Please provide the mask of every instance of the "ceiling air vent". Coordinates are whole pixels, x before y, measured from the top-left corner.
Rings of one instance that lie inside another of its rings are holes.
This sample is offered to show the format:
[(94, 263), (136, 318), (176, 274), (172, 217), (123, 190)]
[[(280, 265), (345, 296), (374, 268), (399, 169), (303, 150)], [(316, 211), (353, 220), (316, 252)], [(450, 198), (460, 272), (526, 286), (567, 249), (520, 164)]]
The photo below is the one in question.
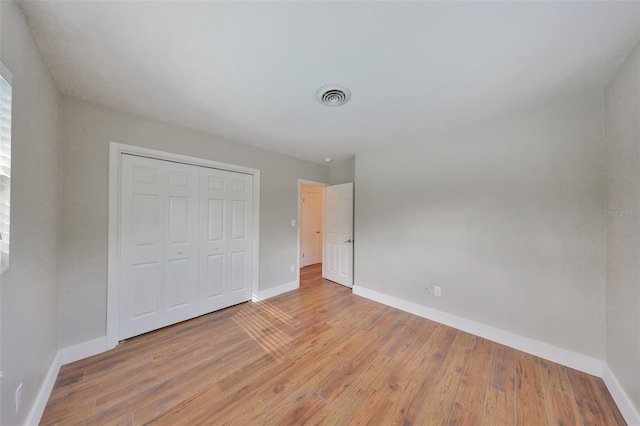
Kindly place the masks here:
[(342, 105), (346, 103), (350, 98), (351, 94), (349, 90), (343, 87), (335, 85), (326, 85), (319, 89), (316, 95), (319, 102), (326, 106), (334, 107)]

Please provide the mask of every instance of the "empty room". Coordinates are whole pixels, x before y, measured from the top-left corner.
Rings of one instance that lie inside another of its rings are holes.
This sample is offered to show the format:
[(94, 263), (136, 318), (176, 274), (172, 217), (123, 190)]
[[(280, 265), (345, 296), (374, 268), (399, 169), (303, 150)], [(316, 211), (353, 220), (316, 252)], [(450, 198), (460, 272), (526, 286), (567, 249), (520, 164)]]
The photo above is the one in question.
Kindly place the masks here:
[(0, 5), (0, 425), (218, 425), (361, 424), (384, 425), (640, 425), (640, 1), (53, 1), (1, 0)]

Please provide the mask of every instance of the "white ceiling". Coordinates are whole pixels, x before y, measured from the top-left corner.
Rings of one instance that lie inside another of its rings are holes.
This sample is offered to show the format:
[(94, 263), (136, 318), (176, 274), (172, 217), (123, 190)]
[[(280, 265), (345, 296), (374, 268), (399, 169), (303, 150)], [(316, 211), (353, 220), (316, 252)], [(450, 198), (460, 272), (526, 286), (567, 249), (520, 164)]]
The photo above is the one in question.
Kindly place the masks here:
[[(46, 61), (62, 93), (201, 130), (230, 139), (315, 161), (330, 157), (341, 159), (370, 148), (402, 141), (425, 142), (425, 135), (585, 90), (604, 87), (639, 38), (640, 2), (187, 2), (103, 2), (99, 1), (55, 2), (20, 2)], [(349, 87), (353, 96), (345, 106), (333, 108), (320, 105), (315, 98), (316, 90), (332, 82)]]

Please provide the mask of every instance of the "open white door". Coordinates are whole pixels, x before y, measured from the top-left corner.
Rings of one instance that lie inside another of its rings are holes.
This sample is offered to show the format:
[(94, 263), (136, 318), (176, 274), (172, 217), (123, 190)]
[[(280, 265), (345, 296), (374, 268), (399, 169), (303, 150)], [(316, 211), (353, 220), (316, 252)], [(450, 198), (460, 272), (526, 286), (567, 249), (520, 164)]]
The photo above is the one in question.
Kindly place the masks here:
[(327, 279), (349, 287), (353, 287), (353, 182), (325, 187), (325, 229), (323, 271), (323, 277)]

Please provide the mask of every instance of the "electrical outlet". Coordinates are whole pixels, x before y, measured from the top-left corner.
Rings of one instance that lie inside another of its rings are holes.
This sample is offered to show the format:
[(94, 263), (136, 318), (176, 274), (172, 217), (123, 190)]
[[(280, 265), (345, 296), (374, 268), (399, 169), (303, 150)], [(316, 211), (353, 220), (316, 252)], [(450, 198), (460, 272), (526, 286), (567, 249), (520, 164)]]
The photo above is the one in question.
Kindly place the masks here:
[(441, 287), (437, 286), (435, 286), (434, 289), (434, 294), (436, 297), (440, 297), (441, 295)]
[(20, 406), (21, 408), (22, 398), (22, 391), (23, 385), (21, 382), (16, 389), (15, 394), (15, 414), (19, 414)]
[(295, 272), (295, 265), (290, 265), (290, 272)]
[(425, 293), (430, 294), (431, 292), (431, 288), (429, 284), (426, 284), (424, 289)]

